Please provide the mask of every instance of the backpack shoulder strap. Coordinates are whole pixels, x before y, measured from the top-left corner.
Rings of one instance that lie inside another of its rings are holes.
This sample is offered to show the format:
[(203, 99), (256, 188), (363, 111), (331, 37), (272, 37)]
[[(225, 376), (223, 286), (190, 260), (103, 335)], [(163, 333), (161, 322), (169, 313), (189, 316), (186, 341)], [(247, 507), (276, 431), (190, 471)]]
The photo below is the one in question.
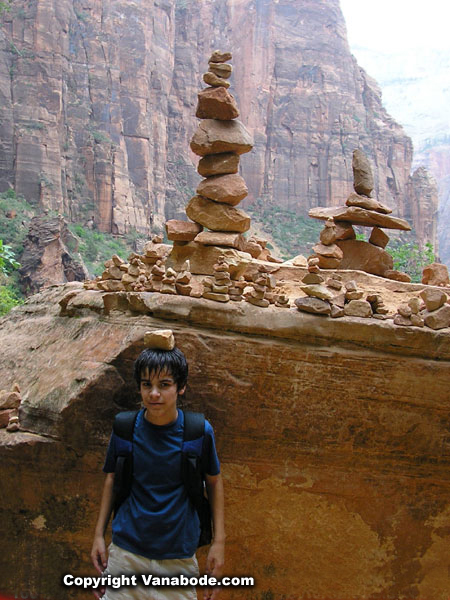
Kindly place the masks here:
[(205, 430), (205, 418), (203, 414), (189, 411), (184, 411), (184, 426), (183, 441), (190, 441), (195, 440), (204, 436)]
[(126, 411), (118, 413), (115, 417), (113, 425), (113, 430), (115, 434), (125, 440), (132, 441), (134, 427), (139, 410), (135, 410), (133, 411)]

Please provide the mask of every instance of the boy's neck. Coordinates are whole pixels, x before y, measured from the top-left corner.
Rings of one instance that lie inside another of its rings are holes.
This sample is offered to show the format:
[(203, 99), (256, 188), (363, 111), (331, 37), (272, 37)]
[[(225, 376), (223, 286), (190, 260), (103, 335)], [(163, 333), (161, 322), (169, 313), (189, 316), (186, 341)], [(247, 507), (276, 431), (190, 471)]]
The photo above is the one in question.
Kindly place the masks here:
[(150, 415), (147, 409), (144, 412), (144, 418), (150, 423), (154, 425), (161, 426), (169, 425), (173, 424), (177, 421), (178, 417), (178, 410), (176, 407), (174, 413), (167, 415), (155, 416), (157, 415)]

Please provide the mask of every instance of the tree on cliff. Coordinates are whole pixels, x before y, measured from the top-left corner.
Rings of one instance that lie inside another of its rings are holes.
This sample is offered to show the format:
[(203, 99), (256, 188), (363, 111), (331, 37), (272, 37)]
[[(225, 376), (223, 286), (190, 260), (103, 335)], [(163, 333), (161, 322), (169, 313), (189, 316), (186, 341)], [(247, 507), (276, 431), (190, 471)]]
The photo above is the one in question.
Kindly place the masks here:
[(14, 253), (9, 245), (3, 244), (3, 240), (0, 239), (0, 316), (6, 314), (13, 307), (21, 303), (21, 300), (18, 294), (16, 286), (11, 282), (9, 276), (12, 271), (20, 267), (20, 263), (16, 262)]

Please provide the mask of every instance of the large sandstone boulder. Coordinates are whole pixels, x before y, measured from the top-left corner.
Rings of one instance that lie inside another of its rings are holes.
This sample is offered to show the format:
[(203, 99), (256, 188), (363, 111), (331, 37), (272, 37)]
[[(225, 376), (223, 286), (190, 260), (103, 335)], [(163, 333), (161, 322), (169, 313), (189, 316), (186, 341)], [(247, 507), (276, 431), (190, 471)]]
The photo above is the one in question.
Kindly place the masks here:
[(239, 174), (228, 174), (226, 175), (220, 175), (209, 177), (201, 182), (197, 188), (197, 194), (215, 201), (235, 206), (248, 195), (248, 189), (244, 180)]
[(364, 241), (356, 240), (345, 240), (336, 242), (343, 253), (343, 257), (339, 267), (342, 269), (351, 269), (364, 271), (376, 275), (383, 276), (384, 272), (393, 268), (393, 257), (383, 249)]
[(230, 273), (233, 278), (236, 279), (243, 275), (252, 259), (248, 253), (242, 252), (232, 248), (228, 248), (205, 245), (193, 242), (184, 245), (174, 246), (172, 251), (166, 262), (166, 267), (171, 267), (178, 271), (181, 270), (183, 264), (186, 260), (190, 260), (190, 273), (200, 275), (214, 275), (214, 266), (222, 255), (230, 266)]
[(254, 143), (253, 138), (243, 124), (239, 120), (225, 121), (221, 121), (213, 119), (205, 119), (199, 125), (191, 141), (190, 146), (193, 152), (200, 156), (204, 156), (208, 154), (214, 154), (228, 152), (233, 152), (239, 155), (248, 152), (252, 149)]
[(195, 196), (190, 201), (186, 208), (186, 214), (192, 220), (214, 231), (219, 231), (243, 233), (250, 228), (250, 217), (243, 211), (228, 205), (216, 202), (200, 196)]

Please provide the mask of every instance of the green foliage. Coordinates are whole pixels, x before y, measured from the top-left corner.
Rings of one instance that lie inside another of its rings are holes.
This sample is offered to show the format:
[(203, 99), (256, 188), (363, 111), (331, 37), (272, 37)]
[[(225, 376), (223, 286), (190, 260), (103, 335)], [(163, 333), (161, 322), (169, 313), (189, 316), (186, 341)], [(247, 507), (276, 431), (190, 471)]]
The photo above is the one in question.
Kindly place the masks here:
[(394, 269), (405, 272), (411, 276), (412, 281), (417, 283), (421, 282), (423, 268), (427, 265), (435, 262), (435, 256), (433, 247), (431, 243), (427, 242), (422, 249), (418, 244), (413, 242), (404, 242), (401, 240), (392, 240), (390, 246), (385, 249), (393, 256), (394, 264)]
[(11, 4), (12, 0), (3, 0), (1, 1), (0, 2), (0, 16), (5, 12), (6, 12), (10, 11), (11, 7)]
[(22, 298), (18, 289), (15, 285), (9, 283), (5, 284), (0, 283), (0, 316), (4, 316), (6, 314), (14, 307), (19, 305), (23, 303), (23, 298)]
[(0, 238), (6, 244), (10, 246), (12, 251), (16, 256), (20, 256), (23, 250), (23, 244), (27, 234), (30, 221), (34, 214), (34, 209), (24, 198), (16, 195), (14, 190), (12, 188), (0, 194)]
[(15, 260), (15, 255), (10, 245), (5, 245), (0, 238), (0, 272), (6, 275), (14, 269), (20, 268), (20, 263)]
[(118, 255), (125, 260), (130, 252), (130, 250), (122, 239), (115, 237), (111, 234), (103, 233), (86, 228), (80, 224), (70, 224), (69, 228), (73, 234), (79, 238), (79, 252), (88, 269), (91, 274), (96, 276), (101, 274), (104, 270), (103, 263), (110, 258), (114, 253)]
[(320, 230), (322, 229), (323, 223), (309, 217), (276, 207), (271, 204), (265, 204), (262, 200), (258, 200), (255, 207), (248, 210), (253, 220), (261, 224), (263, 230), (271, 236), (278, 247), (280, 248), (283, 259), (287, 259), (299, 254), (309, 254), (312, 246), (318, 242)]

